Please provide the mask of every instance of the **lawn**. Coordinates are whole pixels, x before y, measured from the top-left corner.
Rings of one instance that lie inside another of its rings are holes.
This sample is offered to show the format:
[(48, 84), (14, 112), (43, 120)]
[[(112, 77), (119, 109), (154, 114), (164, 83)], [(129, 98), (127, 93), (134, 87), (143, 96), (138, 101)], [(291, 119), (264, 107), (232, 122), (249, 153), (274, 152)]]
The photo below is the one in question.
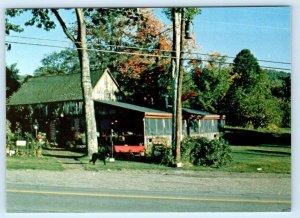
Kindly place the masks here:
[[(261, 144), (259, 145), (231, 145), (232, 151), (232, 162), (226, 166), (218, 168), (198, 166), (191, 166), (190, 164), (186, 164), (181, 170), (208, 171), (242, 172), (286, 173), (291, 174), (291, 147), (286, 145), (275, 145)], [(178, 170), (178, 168), (164, 166), (157, 163), (153, 163), (146, 157), (122, 158), (116, 158), (116, 162), (107, 162), (106, 167), (103, 162), (98, 160), (95, 165), (89, 163), (88, 157), (81, 157), (77, 159), (82, 163), (85, 170), (95, 171), (108, 170), (117, 171), (136, 170), (147, 171), (154, 170), (159, 171)], [(60, 171), (64, 169), (61, 162), (59, 162), (55, 156), (44, 156), (39, 158), (19, 156), (20, 157), (7, 157), (7, 169), (31, 169), (54, 170)], [(62, 155), (67, 158), (67, 157), (74, 158), (74, 152), (62, 151), (56, 156), (58, 157)], [(81, 155), (77, 153), (77, 157)]]
[(15, 156), (11, 157), (6, 157), (6, 168), (9, 169), (28, 169), (45, 170), (60, 171), (64, 170), (64, 169), (61, 163), (56, 158), (44, 157), (38, 157), (40, 158), (32, 157), (18, 156)]
[[(291, 150), (290, 146), (260, 144), (262, 145), (250, 146), (242, 146), (232, 145), (232, 162), (226, 166), (218, 168), (211, 167), (195, 166), (191, 166), (190, 164), (186, 164), (181, 170), (208, 171), (214, 171), (237, 172), (249, 172), (280, 173), (284, 173), (291, 174)], [(104, 165), (102, 161), (97, 161), (95, 165), (88, 164), (88, 160), (86, 157), (81, 159), (82, 164), (83, 163), (86, 170), (98, 171), (103, 170), (173, 170), (177, 168), (174, 168), (152, 163), (150, 161), (146, 161), (141, 158), (135, 159), (131, 161), (122, 160), (116, 159), (116, 161), (111, 163), (108, 162), (106, 166)]]
[(282, 145), (273, 145), (261, 144), (263, 145), (249, 146), (232, 146), (232, 151), (233, 159), (232, 163), (228, 166), (223, 169), (227, 171), (227, 170), (235, 172), (253, 172), (258, 171), (270, 173), (291, 173), (291, 147)]
[(162, 165), (156, 163), (152, 163), (145, 157), (139, 157), (129, 158), (129, 160), (123, 157), (121, 158), (117, 158), (116, 157), (115, 162), (112, 162), (106, 161), (106, 167), (103, 162), (98, 160), (94, 165), (90, 163), (89, 164), (89, 159), (86, 157), (82, 158), (80, 158), (80, 160), (83, 164), (85, 169), (93, 171), (110, 170), (118, 171), (123, 170), (170, 170), (174, 169), (174, 168)]

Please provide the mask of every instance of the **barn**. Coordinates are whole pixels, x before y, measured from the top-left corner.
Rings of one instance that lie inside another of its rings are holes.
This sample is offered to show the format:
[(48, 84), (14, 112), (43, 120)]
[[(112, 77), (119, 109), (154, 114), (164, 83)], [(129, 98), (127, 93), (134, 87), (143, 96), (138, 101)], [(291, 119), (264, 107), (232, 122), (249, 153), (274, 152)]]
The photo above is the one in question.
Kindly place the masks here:
[[(33, 126), (38, 127), (38, 131), (46, 133), (48, 140), (53, 143), (62, 146), (66, 146), (66, 142), (80, 143), (85, 144), (84, 139), (85, 121), (83, 115), (83, 99), (80, 74), (70, 74), (66, 75), (44, 76), (33, 77), (23, 84), (20, 89), (11, 96), (8, 102), (7, 109), (7, 118), (14, 123), (19, 122), (23, 128), (23, 131), (34, 132)], [(92, 84), (97, 126), (98, 138), (99, 143), (106, 144), (112, 143), (110, 137), (114, 136), (114, 144), (117, 146), (145, 146), (155, 143), (171, 143), (172, 125), (172, 114), (168, 112), (139, 106), (122, 102), (122, 97), (119, 86), (109, 70), (91, 73)], [(225, 118), (226, 117), (192, 109), (182, 108), (183, 120), (182, 125), (183, 133), (182, 137), (189, 136), (201, 136), (211, 138), (215, 138), (219, 136), (225, 123)]]

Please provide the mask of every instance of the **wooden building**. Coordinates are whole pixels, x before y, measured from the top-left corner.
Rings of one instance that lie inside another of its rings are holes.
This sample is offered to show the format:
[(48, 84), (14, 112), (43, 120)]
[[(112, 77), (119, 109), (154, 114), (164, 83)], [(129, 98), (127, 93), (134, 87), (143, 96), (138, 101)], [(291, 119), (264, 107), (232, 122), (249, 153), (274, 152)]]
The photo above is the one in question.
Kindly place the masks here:
[[(68, 141), (76, 141), (83, 135), (85, 128), (85, 121), (83, 115), (83, 98), (80, 74), (63, 75), (32, 77), (25, 82), (18, 91), (11, 96), (8, 102), (8, 119), (14, 123), (19, 122), (25, 131), (33, 132), (33, 124), (38, 125), (38, 131), (46, 133), (49, 140), (63, 146)], [(99, 143), (108, 144), (109, 138), (113, 131), (114, 139), (114, 143), (118, 145), (141, 145), (146, 146), (150, 144), (164, 142), (170, 144), (172, 132), (172, 114), (168, 112), (152, 109), (122, 102), (119, 87), (116, 81), (108, 69), (103, 72), (99, 72), (91, 73), (91, 77), (93, 89), (93, 97), (94, 101), (97, 125), (97, 130), (99, 134)], [(210, 138), (218, 137), (224, 125), (224, 117), (190, 109), (183, 109), (183, 137), (187, 135), (192, 136), (202, 136)]]
[[(67, 140), (71, 140), (75, 134), (83, 133), (85, 128), (85, 122), (83, 118), (83, 96), (81, 82), (81, 74), (72, 74), (54, 75), (34, 77), (30, 78), (22, 85), (20, 89), (9, 98), (7, 106), (7, 118), (12, 121), (12, 124), (19, 122), (23, 128), (23, 131), (33, 132), (33, 124), (37, 125), (39, 131), (47, 133), (47, 138), (51, 141), (62, 144)], [(121, 100), (121, 97), (118, 84), (108, 69), (102, 72), (91, 72), (91, 80), (93, 88), (93, 98), (96, 100), (108, 100), (112, 101)]]

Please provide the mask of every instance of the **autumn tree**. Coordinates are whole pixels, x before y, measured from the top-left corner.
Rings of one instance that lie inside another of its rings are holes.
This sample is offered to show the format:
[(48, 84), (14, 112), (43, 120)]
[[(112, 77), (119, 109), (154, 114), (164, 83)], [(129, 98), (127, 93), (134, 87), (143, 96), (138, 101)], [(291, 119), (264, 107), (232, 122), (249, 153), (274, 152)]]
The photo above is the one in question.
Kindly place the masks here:
[[(120, 70), (121, 74), (119, 78), (124, 83), (124, 90), (132, 101), (144, 106), (155, 107), (162, 107), (165, 101), (164, 96), (168, 93), (170, 85), (170, 59), (158, 56), (165, 56), (169, 55), (169, 51), (171, 48), (170, 28), (161, 23), (161, 21), (154, 17), (153, 12), (147, 9), (142, 9), (141, 13), (142, 19), (140, 23), (136, 27), (134, 31), (130, 30), (125, 33), (131, 41), (131, 47), (142, 48), (148, 48), (143, 50), (135, 50), (135, 53), (149, 53), (156, 56), (152, 56), (130, 55), (129, 58), (120, 65)], [(129, 49), (127, 51), (132, 52)]]
[[(151, 10), (147, 9), (139, 9), (139, 16), (132, 16), (131, 18), (121, 12), (115, 13), (113, 9), (101, 9), (89, 14), (90, 18), (89, 40), (95, 50), (96, 56), (100, 62), (109, 67), (119, 83), (122, 91), (125, 95), (126, 101), (136, 104), (152, 107), (162, 107), (164, 100), (164, 96), (168, 93), (170, 80), (169, 76), (170, 58), (155, 57), (155, 55), (170, 55), (169, 51), (171, 47), (170, 31), (169, 27), (164, 25), (156, 18)], [(105, 14), (106, 18), (105, 21), (97, 19), (98, 13)], [(101, 29), (94, 27), (96, 21), (106, 27)], [(150, 54), (148, 56), (143, 54)]]

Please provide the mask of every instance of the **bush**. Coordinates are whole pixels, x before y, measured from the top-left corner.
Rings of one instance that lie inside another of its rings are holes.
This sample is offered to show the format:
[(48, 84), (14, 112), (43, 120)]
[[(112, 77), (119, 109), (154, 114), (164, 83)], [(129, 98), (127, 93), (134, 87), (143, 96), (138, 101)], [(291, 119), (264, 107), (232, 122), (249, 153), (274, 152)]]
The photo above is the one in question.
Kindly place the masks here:
[(162, 144), (158, 143), (160, 144), (149, 144), (146, 153), (147, 157), (148, 156), (155, 162), (166, 165), (170, 165), (169, 166), (174, 164), (174, 158), (173, 158), (171, 146), (170, 146), (166, 144)]
[(228, 144), (225, 140), (221, 139), (216, 139), (210, 140), (206, 138), (201, 137), (197, 138), (186, 138), (183, 142), (181, 148), (181, 153), (183, 162), (189, 162), (195, 165), (210, 166), (218, 167), (228, 164), (232, 159), (231, 150)]
[(6, 147), (9, 149), (13, 148), (15, 145), (15, 138), (16, 138), (14, 133), (12, 132), (11, 128), (11, 124), (9, 120), (6, 120)]

